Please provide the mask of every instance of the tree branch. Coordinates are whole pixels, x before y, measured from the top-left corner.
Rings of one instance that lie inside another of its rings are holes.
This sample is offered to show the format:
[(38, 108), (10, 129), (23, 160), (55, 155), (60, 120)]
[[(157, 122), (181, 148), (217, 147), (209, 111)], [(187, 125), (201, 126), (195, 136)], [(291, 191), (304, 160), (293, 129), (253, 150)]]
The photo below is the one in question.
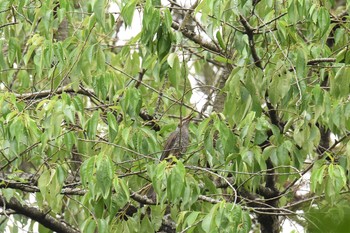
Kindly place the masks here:
[(54, 94), (62, 94), (63, 92), (68, 93), (74, 93), (83, 95), (87, 96), (92, 97), (91, 93), (93, 92), (86, 89), (81, 89), (75, 90), (71, 88), (67, 88), (63, 87), (62, 88), (58, 88), (54, 93), (52, 90), (45, 90), (37, 92), (20, 94), (15, 94), (15, 97), (19, 99), (25, 100), (29, 100), (40, 99), (47, 97)]
[(10, 22), (12, 23), (8, 23), (1, 25), (0, 24), (0, 29), (7, 26), (14, 25), (18, 24), (18, 22)]
[(313, 65), (321, 63), (330, 62), (336, 62), (336, 58), (318, 58), (316, 59), (312, 59), (307, 62), (307, 65)]
[(179, 31), (187, 38), (209, 51), (217, 53), (222, 55), (222, 52), (218, 47), (211, 43), (203, 41), (201, 37), (193, 32), (194, 31), (190, 31), (185, 27), (180, 30), (180, 26), (178, 23), (174, 22), (172, 22), (172, 28)]
[(65, 233), (76, 233), (81, 232), (61, 220), (59, 221), (47, 213), (45, 213), (36, 208), (25, 205), (20, 203), (17, 199), (13, 197), (8, 201), (6, 201), (4, 197), (0, 195), (0, 206), (4, 208), (5, 209), (10, 209), (14, 210), (17, 214), (20, 214), (25, 216), (36, 221), (47, 228), (53, 231)]
[(243, 26), (245, 29), (245, 33), (247, 34), (249, 42), (249, 46), (251, 50), (252, 56), (254, 60), (256, 66), (263, 70), (263, 67), (261, 63), (261, 60), (258, 55), (255, 46), (254, 37), (254, 33), (253, 33), (255, 29), (252, 27), (250, 25), (246, 19), (241, 15), (240, 16), (240, 21)]

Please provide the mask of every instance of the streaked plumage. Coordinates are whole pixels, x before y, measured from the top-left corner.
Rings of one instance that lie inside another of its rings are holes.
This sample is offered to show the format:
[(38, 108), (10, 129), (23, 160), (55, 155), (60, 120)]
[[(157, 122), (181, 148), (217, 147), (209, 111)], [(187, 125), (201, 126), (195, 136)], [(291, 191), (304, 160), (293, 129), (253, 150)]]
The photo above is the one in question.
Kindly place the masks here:
[(163, 160), (172, 155), (178, 158), (183, 154), (185, 153), (189, 144), (189, 128), (188, 130), (189, 123), (192, 118), (192, 116), (191, 115), (182, 120), (178, 126), (175, 131), (171, 133), (167, 140), (162, 154), (160, 160)]

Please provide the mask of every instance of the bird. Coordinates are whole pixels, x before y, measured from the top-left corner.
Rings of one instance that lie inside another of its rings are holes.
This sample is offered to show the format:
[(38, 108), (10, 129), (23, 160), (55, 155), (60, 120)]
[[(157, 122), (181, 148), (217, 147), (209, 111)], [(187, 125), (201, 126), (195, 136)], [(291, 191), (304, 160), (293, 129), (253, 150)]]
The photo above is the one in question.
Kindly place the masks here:
[(164, 149), (160, 158), (161, 161), (167, 158), (171, 155), (177, 157), (175, 158), (180, 158), (186, 151), (189, 144), (189, 125), (190, 121), (193, 117), (192, 118), (192, 114), (191, 114), (185, 118), (181, 121), (180, 122), (175, 131), (170, 134), (165, 144)]

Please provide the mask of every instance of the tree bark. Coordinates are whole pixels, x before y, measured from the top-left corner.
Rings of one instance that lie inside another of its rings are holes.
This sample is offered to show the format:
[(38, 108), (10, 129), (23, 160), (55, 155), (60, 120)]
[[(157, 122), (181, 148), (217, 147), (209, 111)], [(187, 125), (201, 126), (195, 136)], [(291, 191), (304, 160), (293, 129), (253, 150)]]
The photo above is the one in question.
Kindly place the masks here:
[(17, 214), (20, 214), (25, 216), (35, 221), (36, 221), (47, 228), (53, 231), (65, 233), (76, 233), (80, 232), (80, 231), (70, 226), (66, 223), (60, 220), (61, 221), (59, 221), (47, 213), (43, 212), (40, 210), (36, 208), (21, 204), (17, 199), (12, 197), (9, 201), (6, 201), (4, 197), (0, 195), (0, 206), (7, 210), (8, 209), (14, 210)]

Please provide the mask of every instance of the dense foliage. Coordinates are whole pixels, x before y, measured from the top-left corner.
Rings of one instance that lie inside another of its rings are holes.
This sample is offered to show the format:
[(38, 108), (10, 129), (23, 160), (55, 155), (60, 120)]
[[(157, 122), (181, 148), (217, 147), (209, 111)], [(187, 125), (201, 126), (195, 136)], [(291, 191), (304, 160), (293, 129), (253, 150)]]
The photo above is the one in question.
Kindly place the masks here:
[[(40, 232), (236, 232), (279, 232), (283, 221), (289, 219), (312, 232), (340, 230), (350, 218), (348, 189), (350, 162), (350, 80), (349, 25), (348, 4), (341, 1), (291, 0), (280, 1), (264, 0), (209, 0), (187, 1), (185, 5), (175, 1), (145, 0), (38, 1), (26, 0), (1, 0), (0, 5), (0, 68), (0, 181), (1, 231), (8, 227), (12, 232), (24, 226), (35, 229), (34, 222), (38, 222)], [(165, 140), (183, 118), (191, 113), (196, 116), (189, 125), (191, 144), (182, 158), (159, 162)], [(125, 43), (120, 41), (120, 33), (134, 25), (137, 14), (141, 31)], [(206, 95), (202, 110), (191, 101), (192, 95), (199, 92)], [(119, 7), (110, 8), (115, 2)]]

